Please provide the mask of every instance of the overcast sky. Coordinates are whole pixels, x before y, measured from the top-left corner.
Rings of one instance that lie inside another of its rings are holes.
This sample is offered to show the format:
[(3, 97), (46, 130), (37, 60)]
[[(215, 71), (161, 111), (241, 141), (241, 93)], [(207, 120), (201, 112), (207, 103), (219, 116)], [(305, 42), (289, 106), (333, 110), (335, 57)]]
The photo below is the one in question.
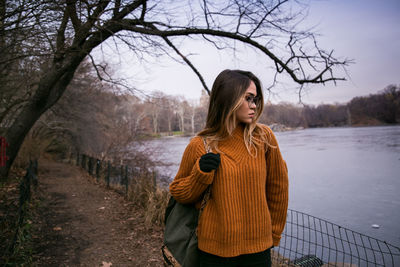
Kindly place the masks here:
[[(347, 67), (351, 79), (337, 84), (317, 85), (307, 88), (302, 97), (303, 102), (309, 104), (332, 103), (344, 103), (356, 96), (360, 96), (376, 93), (390, 84), (400, 84), (400, 0), (311, 0), (309, 15), (306, 22), (316, 26), (317, 32), (323, 35), (319, 38), (320, 45), (327, 50), (334, 49), (336, 57), (354, 59), (355, 63)], [(154, 90), (158, 90), (170, 95), (182, 95), (188, 99), (197, 99), (201, 96), (202, 87), (197, 77), (188, 66), (182, 65), (167, 58), (156, 59), (146, 64), (138, 64), (125, 52), (123, 57), (118, 60), (120, 65), (114, 67), (118, 75), (132, 79), (132, 84), (139, 89), (148, 92)], [(182, 48), (185, 53), (195, 53), (191, 60), (203, 75), (210, 89), (214, 79), (219, 72), (227, 68), (234, 69), (238, 68), (251, 71), (257, 75), (266, 87), (270, 84), (273, 71), (265, 68), (265, 57), (261, 59), (250, 50), (246, 50), (239, 55), (217, 52), (213, 47), (198, 42), (187, 42)], [(289, 80), (273, 89), (276, 94), (271, 99), (274, 103), (282, 101), (294, 103), (298, 102), (297, 88)]]

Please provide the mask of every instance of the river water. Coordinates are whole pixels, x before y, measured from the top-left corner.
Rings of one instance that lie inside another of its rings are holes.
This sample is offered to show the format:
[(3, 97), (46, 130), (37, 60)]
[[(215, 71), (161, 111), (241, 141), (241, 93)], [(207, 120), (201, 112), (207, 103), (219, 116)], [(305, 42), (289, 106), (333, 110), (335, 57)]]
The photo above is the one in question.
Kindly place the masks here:
[[(276, 134), (282, 154), (287, 163), (289, 172), (289, 208), (321, 218), (350, 229), (390, 243), (400, 248), (400, 126), (383, 126), (381, 127), (332, 128), (323, 128), (299, 130), (287, 132), (277, 132)], [(184, 150), (190, 139), (189, 137), (174, 137), (150, 141), (152, 146), (157, 147), (156, 159), (170, 163), (169, 167), (160, 167), (159, 172), (173, 178), (177, 171)], [(375, 223), (380, 228), (372, 228)]]

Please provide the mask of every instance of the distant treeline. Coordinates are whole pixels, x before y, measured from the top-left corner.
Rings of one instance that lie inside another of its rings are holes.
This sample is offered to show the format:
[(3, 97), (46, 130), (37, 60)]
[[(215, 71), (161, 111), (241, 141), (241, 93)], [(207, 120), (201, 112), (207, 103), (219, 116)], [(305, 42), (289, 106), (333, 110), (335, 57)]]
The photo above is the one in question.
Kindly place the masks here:
[(267, 124), (279, 123), (291, 127), (324, 127), (343, 126), (348, 125), (352, 126), (371, 125), (393, 124), (400, 123), (400, 86), (390, 85), (377, 94), (372, 94), (368, 96), (356, 97), (346, 104), (322, 104), (317, 106), (305, 105), (300, 106), (289, 103), (271, 104), (267, 105), (260, 121)]
[[(208, 97), (204, 90), (200, 100), (188, 100), (181, 96), (172, 96), (159, 91), (146, 95), (138, 96), (100, 81), (92, 70), (90, 62), (85, 62), (76, 74), (68, 89), (56, 104), (39, 119), (25, 139), (16, 163), (23, 166), (31, 155), (37, 155), (49, 151), (60, 153), (70, 153), (70, 149), (74, 148), (89, 155), (95, 155), (102, 158), (122, 159), (127, 157), (126, 153), (136, 152), (134, 156), (130, 155), (136, 162), (147, 157), (141, 155), (152, 152), (132, 148), (133, 142), (164, 135), (192, 135), (204, 128), (208, 107)], [(281, 124), (288, 127), (320, 127), (394, 124), (400, 122), (400, 86), (390, 85), (378, 93), (352, 99), (348, 104), (323, 104), (316, 106), (285, 103), (273, 104), (267, 103), (260, 119), (261, 124)], [(0, 114), (8, 114), (0, 117), (0, 133), (10, 125), (18, 112), (10, 112), (7, 108), (0, 105)], [(24, 102), (24, 94), (21, 94), (20, 101)], [(133, 149), (127, 150), (128, 145)], [(149, 161), (143, 160), (144, 164)]]

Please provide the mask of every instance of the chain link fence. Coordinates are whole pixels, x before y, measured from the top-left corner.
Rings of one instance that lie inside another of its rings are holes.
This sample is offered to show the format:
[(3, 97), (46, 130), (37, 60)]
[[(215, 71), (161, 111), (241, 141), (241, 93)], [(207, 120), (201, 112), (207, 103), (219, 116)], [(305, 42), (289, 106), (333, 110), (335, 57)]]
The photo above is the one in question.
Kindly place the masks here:
[(285, 229), (281, 239), (280, 246), (273, 249), (274, 261), (278, 266), (305, 266), (309, 267), (324, 266), (344, 266), (348, 267), (365, 266), (400, 266), (400, 248), (383, 241), (362, 234), (324, 220), (301, 212), (289, 209), (288, 211)]

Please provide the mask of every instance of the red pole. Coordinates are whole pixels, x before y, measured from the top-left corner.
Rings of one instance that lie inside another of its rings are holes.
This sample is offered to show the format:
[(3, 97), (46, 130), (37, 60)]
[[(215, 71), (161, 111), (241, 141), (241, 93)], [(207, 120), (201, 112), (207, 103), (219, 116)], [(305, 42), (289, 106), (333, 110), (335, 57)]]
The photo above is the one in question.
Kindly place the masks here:
[(6, 164), (6, 160), (7, 162), (8, 158), (6, 154), (6, 148), (8, 145), (5, 138), (1, 136), (0, 137), (0, 167), (4, 167)]

